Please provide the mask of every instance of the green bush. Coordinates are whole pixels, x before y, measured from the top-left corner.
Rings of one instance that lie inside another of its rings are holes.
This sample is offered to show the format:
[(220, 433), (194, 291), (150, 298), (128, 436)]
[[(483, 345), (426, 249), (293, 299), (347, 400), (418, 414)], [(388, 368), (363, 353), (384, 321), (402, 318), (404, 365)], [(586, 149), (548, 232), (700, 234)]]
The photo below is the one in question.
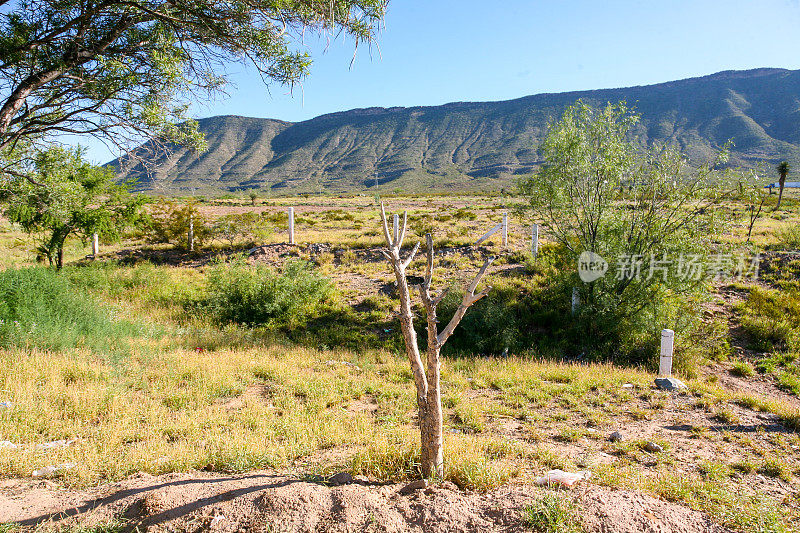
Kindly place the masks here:
[(548, 494), (526, 508), (524, 516), (525, 521), (536, 533), (576, 533), (582, 531), (574, 503), (565, 497), (554, 494)]
[(277, 272), (264, 264), (250, 265), (243, 256), (238, 256), (229, 261), (218, 261), (209, 272), (206, 306), (219, 321), (237, 323), (252, 326), (260, 325), (289, 328), (301, 327), (318, 314), (332, 294), (332, 285), (330, 281), (317, 273), (310, 263), (302, 261), (288, 261), (281, 272)]
[(211, 231), (213, 238), (218, 238), (227, 242), (228, 245), (232, 247), (239, 241), (249, 245), (265, 239), (270, 233), (269, 227), (264, 217), (252, 212), (246, 212), (242, 213), (234, 213), (222, 216), (215, 221), (211, 227)]
[[(690, 296), (666, 292), (659, 296), (658, 305), (643, 310), (638, 314), (620, 318), (617, 313), (597, 313), (594, 307), (584, 308), (574, 317), (571, 313), (571, 290), (576, 284), (565, 262), (565, 255), (558, 246), (548, 245), (541, 249), (537, 259), (527, 263), (528, 277), (491, 278), (492, 291), (469, 310), (444, 348), (445, 355), (477, 354), (499, 355), (506, 351), (519, 355), (528, 354), (553, 358), (576, 357), (587, 360), (612, 360), (622, 363), (644, 364), (655, 369), (661, 328), (669, 327), (677, 332), (675, 369), (683, 375), (691, 377), (702, 358), (726, 359), (730, 352), (725, 324), (704, 322), (693, 309), (700, 306)], [(439, 305), (439, 321), (445, 325), (460, 304), (462, 294), (452, 290)], [(420, 340), (426, 339), (420, 320)]]
[(778, 244), (776, 248), (789, 251), (796, 251), (800, 250), (800, 224), (794, 224), (783, 228), (777, 232)]
[[(534, 219), (540, 220), (548, 240), (561, 246), (561, 268), (549, 276), (548, 287), (563, 318), (563, 328), (576, 343), (575, 351), (588, 357), (629, 358), (638, 362), (654, 362), (660, 328), (689, 330), (697, 327), (701, 300), (708, 295), (709, 284), (703, 273), (683, 270), (680, 258), (692, 258), (699, 264), (708, 264), (706, 259), (724, 219), (714, 207), (721, 203), (735, 181), (733, 172), (725, 169), (726, 152), (706, 166), (689, 168), (678, 148), (641, 144), (631, 134), (640, 118), (622, 102), (599, 109), (580, 101), (566, 110), (561, 120), (551, 126), (540, 149), (544, 161), (537, 173), (520, 181), (520, 190)], [(579, 276), (578, 264), (605, 265), (603, 272), (593, 271), (596, 276)], [(562, 312), (568, 305), (574, 288), (581, 302), (575, 317)]]
[(181, 203), (174, 201), (168, 201), (160, 200), (152, 206), (145, 222), (141, 224), (145, 240), (152, 243), (171, 243), (186, 250), (189, 246), (188, 239), (188, 232), (191, 219), (195, 246), (200, 247), (213, 239), (213, 229), (203, 215), (197, 210), (196, 203)]
[(42, 266), (20, 269), (10, 269), (0, 272), (0, 347), (21, 346), (57, 350), (81, 346), (87, 346), (96, 350), (113, 350), (126, 345), (125, 339), (137, 333), (137, 327), (129, 322), (115, 320), (114, 313), (101, 305), (96, 299), (78, 293), (68, 278)]
[(750, 289), (747, 300), (737, 305), (736, 309), (739, 315), (739, 320), (743, 329), (749, 336), (752, 347), (757, 350), (766, 351), (789, 349), (798, 347), (798, 338), (800, 334), (800, 294), (790, 290), (782, 291), (771, 289), (765, 289), (755, 286)]

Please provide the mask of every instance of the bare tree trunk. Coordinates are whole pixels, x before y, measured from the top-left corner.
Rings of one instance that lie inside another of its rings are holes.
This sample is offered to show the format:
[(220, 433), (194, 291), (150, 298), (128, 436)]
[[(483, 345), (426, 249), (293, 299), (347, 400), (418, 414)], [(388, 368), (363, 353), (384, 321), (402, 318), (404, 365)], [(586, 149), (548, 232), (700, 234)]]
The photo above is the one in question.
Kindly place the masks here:
[(406, 277), (406, 270), (419, 249), (419, 242), (406, 259), (401, 259), (400, 251), (407, 227), (407, 212), (403, 214), (402, 229), (390, 235), (384, 207), (381, 203), (381, 214), (384, 236), (389, 249), (381, 250), (392, 266), (396, 277), (400, 304), (400, 321), (407, 354), (416, 386), (421, 440), (421, 470), (424, 477), (444, 477), (443, 438), (443, 421), (440, 380), (440, 354), (441, 348), (460, 321), (467, 309), (486, 294), (490, 288), (485, 289), (476, 295), (475, 289), (485, 274), (493, 259), (488, 258), (468, 288), (461, 305), (442, 333), (438, 333), (436, 308), (446, 294), (446, 290), (433, 298), (430, 293), (433, 270), (433, 246), (431, 234), (426, 235), (427, 247), (427, 266), (424, 281), (418, 288), (426, 310), (427, 328), (427, 345), (425, 366), (422, 361), (413, 324), (413, 317), (410, 292)]
[(785, 184), (782, 180), (779, 185), (779, 197), (776, 206), (774, 210), (776, 211), (780, 208), (784, 191)]

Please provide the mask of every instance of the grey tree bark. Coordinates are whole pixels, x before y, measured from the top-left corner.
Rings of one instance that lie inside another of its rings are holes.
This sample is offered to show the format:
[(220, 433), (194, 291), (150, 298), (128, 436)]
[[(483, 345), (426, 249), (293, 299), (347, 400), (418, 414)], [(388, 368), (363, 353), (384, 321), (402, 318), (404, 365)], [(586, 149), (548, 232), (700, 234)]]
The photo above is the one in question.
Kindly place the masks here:
[(440, 353), (442, 347), (458, 325), (469, 307), (486, 295), (491, 287), (486, 288), (476, 294), (475, 290), (485, 275), (494, 258), (488, 258), (469, 286), (454, 316), (442, 331), (438, 332), (437, 307), (447, 293), (447, 288), (435, 296), (431, 295), (434, 255), (432, 238), (430, 234), (426, 234), (427, 254), (426, 272), (422, 283), (417, 286), (426, 311), (427, 329), (427, 346), (424, 365), (413, 324), (412, 302), (406, 272), (419, 249), (419, 242), (404, 260), (401, 256), (401, 249), (407, 227), (407, 212), (403, 213), (402, 229), (394, 235), (390, 234), (384, 206), (381, 203), (381, 217), (387, 249), (382, 252), (391, 265), (395, 274), (400, 302), (400, 324), (410, 365), (416, 388), (421, 439), (421, 469), (424, 477), (444, 477), (443, 438), (443, 421), (440, 380)]

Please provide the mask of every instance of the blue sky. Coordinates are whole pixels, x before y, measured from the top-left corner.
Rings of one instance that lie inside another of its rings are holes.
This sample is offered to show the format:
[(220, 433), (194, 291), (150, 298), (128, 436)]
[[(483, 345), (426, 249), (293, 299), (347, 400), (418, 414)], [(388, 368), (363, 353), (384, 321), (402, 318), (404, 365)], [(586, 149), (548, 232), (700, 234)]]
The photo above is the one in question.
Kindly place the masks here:
[[(455, 101), (484, 101), (509, 99), (537, 93), (643, 85), (708, 74), (723, 70), (762, 67), (800, 68), (800, 0), (673, 0), (669, 1), (601, 0), (507, 0), (502, 2), (437, 0), (392, 0), (377, 46), (359, 48), (352, 66), (354, 43), (341, 38), (329, 41), (309, 38), (298, 46), (308, 49), (315, 61), (309, 78), (292, 92), (278, 85), (267, 88), (256, 74), (245, 67), (232, 67), (229, 73), (233, 84), (226, 99), (195, 104), (192, 112), (195, 117), (232, 114), (300, 121), (321, 114), (360, 107), (434, 105)], [(117, 156), (96, 143), (86, 141), (90, 158), (100, 163)]]

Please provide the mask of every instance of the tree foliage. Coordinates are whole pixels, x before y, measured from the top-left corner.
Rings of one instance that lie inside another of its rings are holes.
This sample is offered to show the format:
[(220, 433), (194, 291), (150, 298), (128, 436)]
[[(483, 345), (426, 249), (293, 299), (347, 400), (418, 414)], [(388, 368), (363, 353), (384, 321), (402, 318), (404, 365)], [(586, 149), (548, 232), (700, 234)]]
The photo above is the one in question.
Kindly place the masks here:
[(539, 172), (521, 183), (521, 188), (535, 217), (543, 222), (548, 235), (560, 245), (572, 264), (577, 266), (580, 255), (585, 252), (597, 254), (608, 262), (608, 272), (594, 281), (583, 283), (573, 271), (567, 284), (578, 288), (581, 304), (578, 320), (589, 351), (619, 344), (620, 336), (644, 333), (670, 326), (666, 315), (675, 312), (663, 304), (676, 294), (689, 294), (706, 283), (706, 276), (687, 276), (679, 270), (691, 261), (702, 261), (708, 255), (716, 222), (712, 206), (730, 194), (731, 172), (715, 169), (726, 160), (724, 151), (716, 162), (698, 168), (690, 167), (676, 148), (664, 146), (644, 146), (631, 137), (631, 128), (640, 119), (623, 104), (610, 104), (600, 110), (579, 102), (566, 110), (560, 121), (552, 125), (541, 148), (545, 163)]
[(790, 168), (790, 164), (786, 161), (782, 161), (776, 166), (776, 170), (779, 176), (779, 195), (777, 204), (775, 210), (779, 209), (781, 204), (785, 186), (786, 181)]
[(114, 173), (109, 169), (95, 166), (83, 160), (83, 150), (54, 147), (36, 154), (30, 167), (27, 171), (32, 179), (9, 177), (0, 180), (0, 199), (4, 205), (3, 215), (40, 240), (39, 252), (60, 270), (63, 263), (63, 250), (66, 239), (71, 235), (78, 235), (84, 238), (96, 233), (108, 240), (117, 239), (124, 228), (138, 219), (143, 198), (137, 195), (131, 195), (127, 185), (116, 183)]
[(5, 0), (0, 3), (0, 150), (4, 155), (6, 171), (15, 172), (10, 152), (21, 144), (40, 142), (59, 134), (91, 134), (124, 148), (151, 136), (200, 148), (204, 145), (194, 122), (185, 120), (189, 102), (206, 100), (224, 90), (226, 67), (236, 63), (253, 65), (265, 81), (292, 86), (307, 75), (312, 59), (298, 44), (307, 32), (344, 33), (359, 43), (372, 41), (385, 10), (386, 0), (90, 0), (77, 2), (62, 0)]

